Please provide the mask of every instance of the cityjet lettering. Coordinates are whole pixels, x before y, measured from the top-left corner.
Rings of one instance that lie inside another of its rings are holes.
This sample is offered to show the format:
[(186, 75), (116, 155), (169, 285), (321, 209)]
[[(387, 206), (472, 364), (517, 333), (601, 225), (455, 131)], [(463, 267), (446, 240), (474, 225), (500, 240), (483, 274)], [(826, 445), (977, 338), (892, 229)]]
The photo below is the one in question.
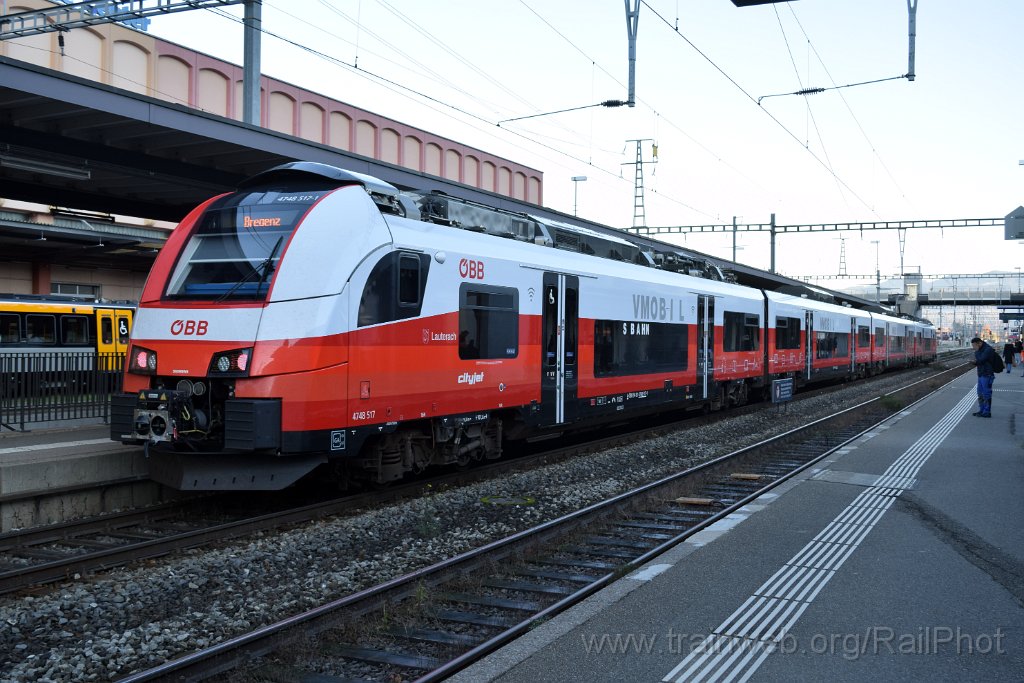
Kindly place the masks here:
[(249, 216), (243, 216), (243, 227), (247, 228), (268, 227), (278, 227), (282, 225), (282, 220), (280, 217), (258, 218), (253, 218)]
[(460, 384), (466, 384), (473, 385), (484, 380), (484, 372), (472, 373), (467, 372), (459, 376), (457, 382)]

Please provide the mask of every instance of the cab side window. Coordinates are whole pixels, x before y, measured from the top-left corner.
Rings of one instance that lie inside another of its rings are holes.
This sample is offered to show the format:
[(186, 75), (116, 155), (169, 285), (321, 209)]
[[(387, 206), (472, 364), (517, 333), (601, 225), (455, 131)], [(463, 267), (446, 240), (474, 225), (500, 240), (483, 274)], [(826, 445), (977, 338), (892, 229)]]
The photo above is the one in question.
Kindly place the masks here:
[(381, 258), (371, 271), (363, 290), (358, 311), (357, 324), (359, 327), (415, 317), (420, 315), (430, 261), (430, 255), (406, 252), (392, 252)]

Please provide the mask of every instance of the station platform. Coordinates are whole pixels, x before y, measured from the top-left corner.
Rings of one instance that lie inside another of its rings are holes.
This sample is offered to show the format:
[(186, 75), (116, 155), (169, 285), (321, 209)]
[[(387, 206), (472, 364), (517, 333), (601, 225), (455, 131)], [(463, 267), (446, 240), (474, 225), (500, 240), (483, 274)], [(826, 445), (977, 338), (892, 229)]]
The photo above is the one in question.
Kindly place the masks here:
[(974, 417), (976, 376), (973, 370), (756, 502), (693, 537), (631, 574), (450, 679), (457, 682), (732, 681), (1024, 680), (1024, 377), (1000, 373), (994, 384), (992, 419)]
[(148, 465), (140, 447), (123, 445), (110, 440), (110, 426), (94, 420), (83, 421), (77, 423), (44, 427), (25, 432), (3, 431), (0, 435), (0, 532), (51, 523), (154, 501), (162, 494), (160, 486), (148, 480)]

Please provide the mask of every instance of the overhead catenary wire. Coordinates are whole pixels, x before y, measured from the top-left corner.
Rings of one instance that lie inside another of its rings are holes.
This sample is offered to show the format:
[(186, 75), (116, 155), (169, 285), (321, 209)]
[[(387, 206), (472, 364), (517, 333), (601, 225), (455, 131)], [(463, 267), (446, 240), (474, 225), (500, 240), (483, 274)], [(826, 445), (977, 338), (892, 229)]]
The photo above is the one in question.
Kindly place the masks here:
[[(674, 34), (684, 41), (704, 59), (730, 83), (756, 106), (758, 101), (730, 75), (687, 37), (673, 27), (672, 23), (649, 4), (646, 0), (642, 0), (644, 5), (662, 22), (672, 30)], [(877, 212), (833, 170), (817, 155), (802, 143), (798, 137), (784, 124), (775, 116), (762, 107), (758, 106), (759, 110), (763, 112), (790, 137), (796, 142), (820, 165), (844, 187), (866, 208), (873, 214), (877, 216)]]
[[(805, 96), (805, 104), (807, 111), (808, 118), (813, 126), (829, 169), (833, 172), (833, 176), (835, 179), (834, 168), (815, 116), (809, 99)], [(806, 90), (790, 46), (777, 6), (773, 6), (774, 11), (796, 78), (797, 82), (801, 87), (801, 89)], [(846, 204), (846, 197), (840, 184), (836, 181), (836, 186), (840, 196)], [(809, 147), (809, 141), (804, 144)]]
[[(872, 154), (879, 162), (902, 198), (907, 199), (906, 194), (893, 175), (885, 162), (878, 153), (877, 149), (857, 117), (841, 89), (837, 89), (837, 93), (871, 150)], [(789, 8), (794, 20), (808, 42), (810, 48), (830, 81), (835, 85), (835, 80), (814, 45), (792, 7)]]
[[(427, 106), (442, 114), (446, 110), (454, 111), (475, 121), (495, 126), (495, 123), (480, 115), (414, 88), (326, 53), (293, 40), (261, 26), (262, 33), (336, 65), (350, 70), (355, 74), (372, 81), (398, 94), (408, 97), (413, 96), (427, 102)], [(619, 173), (601, 167), (593, 162), (537, 140), (535, 135), (522, 133), (503, 126), (501, 129), (529, 143), (548, 150), (560, 156), (583, 164), (613, 180), (624, 181)], [(242, 24), (242, 19), (220, 9), (210, 7), (210, 11), (236, 23)], [(710, 216), (708, 212), (697, 209), (681, 201), (673, 200), (678, 204), (703, 215)], [(616, 100), (606, 100), (607, 105), (604, 102), (586, 106), (615, 106)], [(364, 27), (363, 30), (370, 35), (374, 34)], [(477, 131), (486, 132), (482, 129), (474, 126)], [(514, 145), (525, 150), (521, 145)], [(349, 21), (353, 20), (346, 16)]]
[(897, 76), (884, 78), (827, 87), (803, 88), (797, 91), (758, 96), (757, 101), (759, 105), (763, 99), (785, 96), (821, 94), (828, 91), (845, 89), (858, 86), (878, 83), (895, 80), (902, 80), (906, 78), (906, 75)]
[[(767, 192), (759, 183), (734, 165), (726, 161), (716, 152), (692, 136), (646, 101), (638, 99), (639, 102), (648, 107), (657, 118), (665, 120), (666, 124), (703, 150), (720, 163), (762, 191)], [(436, 45), (490, 82), (497, 83), (495, 79), (439, 40), (396, 9), (385, 0), (378, 0), (379, 4)], [(524, 0), (520, 0), (521, 4), (546, 26), (591, 63), (592, 69), (599, 71), (621, 87), (626, 88), (610, 71), (602, 66), (542, 15)], [(528, 135), (523, 135), (500, 125), (506, 123), (601, 106), (608, 107), (620, 106), (627, 103), (620, 100), (607, 100), (600, 103), (558, 110), (553, 112), (541, 112), (499, 121), (497, 125), (535, 143), (538, 137), (555, 138), (532, 132)], [(532, 108), (537, 108), (514, 92), (499, 83), (499, 87), (510, 96)], [(468, 94), (445, 78), (434, 79), (462, 94)], [(338, 9), (331, 7), (327, 0), (320, 0), (321, 3), (350, 22), (354, 21)], [(684, 202), (674, 202), (709, 217), (713, 214), (695, 208)], [(368, 34), (373, 35), (385, 45), (389, 43), (367, 29)], [(560, 144), (578, 145), (568, 140), (559, 140)], [(594, 168), (593, 157), (586, 159), (587, 164)], [(304, 23), (309, 23), (294, 15), (284, 12), (295, 19)], [(564, 151), (564, 156), (578, 160), (579, 159)], [(419, 61), (407, 56), (414, 63), (422, 65)], [(576, 133), (576, 129), (566, 128), (571, 133)], [(457, 111), (466, 112), (462, 108), (455, 107)], [(615, 176), (610, 171), (600, 169), (606, 173)], [(479, 95), (474, 93), (474, 98), (479, 100)], [(557, 152), (552, 146), (547, 147)], [(609, 149), (604, 152), (611, 153)]]
[(602, 102), (574, 107), (548, 112), (529, 115), (498, 121), (496, 125), (500, 127), (502, 123), (517, 121), (547, 116), (556, 114), (569, 112), (599, 107), (620, 107), (628, 104), (628, 102), (621, 100), (607, 100)]
[[(415, 96), (425, 101), (441, 114), (448, 110), (457, 112), (475, 121), (486, 124), (491, 131), (495, 126), (494, 122), (474, 113), (421, 91), (355, 65), (344, 60), (307, 46), (261, 27), (261, 33), (291, 45), (312, 55), (351, 70), (356, 75), (376, 82), (383, 87), (403, 96)], [(585, 164), (596, 171), (599, 171), (614, 179), (619, 179), (618, 173), (597, 166), (591, 162), (568, 153), (562, 150), (538, 141), (533, 137), (503, 127), (502, 130), (530, 143), (536, 145), (577, 162)], [(207, 10), (240, 24), (243, 20), (219, 9), (211, 8)], [(484, 128), (475, 128), (479, 131), (490, 134)]]

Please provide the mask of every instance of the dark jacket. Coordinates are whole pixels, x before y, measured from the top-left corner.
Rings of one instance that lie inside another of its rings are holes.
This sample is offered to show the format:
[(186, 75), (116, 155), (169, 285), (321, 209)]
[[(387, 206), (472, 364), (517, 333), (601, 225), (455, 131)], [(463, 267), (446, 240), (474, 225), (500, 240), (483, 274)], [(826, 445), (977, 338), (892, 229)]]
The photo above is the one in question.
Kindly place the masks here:
[(1014, 345), (1011, 343), (1005, 343), (1002, 353), (1002, 356), (1006, 365), (1008, 366), (1012, 365), (1014, 357)]
[(975, 352), (975, 363), (977, 367), (977, 372), (978, 376), (994, 376), (994, 372), (991, 364), (995, 353), (991, 346), (982, 341), (981, 345)]

